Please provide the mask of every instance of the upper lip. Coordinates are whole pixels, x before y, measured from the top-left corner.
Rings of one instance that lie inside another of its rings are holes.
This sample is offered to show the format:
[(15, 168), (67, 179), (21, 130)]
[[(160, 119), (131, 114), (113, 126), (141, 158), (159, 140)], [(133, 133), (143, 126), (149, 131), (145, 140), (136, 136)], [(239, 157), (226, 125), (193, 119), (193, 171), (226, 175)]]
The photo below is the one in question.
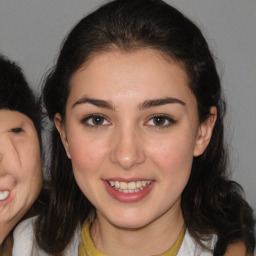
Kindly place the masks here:
[(1, 192), (6, 191), (11, 192), (13, 190), (11, 188), (3, 187), (0, 186), (0, 190)]
[(13, 177), (14, 176), (12, 176), (6, 175), (8, 176), (4, 176), (0, 177), (0, 191), (9, 191), (13, 190), (13, 189), (15, 186), (15, 181)]
[(144, 181), (152, 181), (155, 179), (145, 178), (137, 177), (129, 178), (115, 177), (111, 177), (109, 178), (105, 178), (102, 180), (109, 181), (120, 181), (130, 183), (128, 182)]

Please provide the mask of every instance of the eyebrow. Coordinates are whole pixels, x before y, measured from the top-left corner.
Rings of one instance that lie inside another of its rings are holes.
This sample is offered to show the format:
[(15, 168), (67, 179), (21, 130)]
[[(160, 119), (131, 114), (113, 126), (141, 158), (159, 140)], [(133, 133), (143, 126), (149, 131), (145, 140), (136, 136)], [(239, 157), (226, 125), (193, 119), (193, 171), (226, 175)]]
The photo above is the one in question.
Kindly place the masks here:
[(85, 104), (88, 103), (98, 107), (103, 108), (114, 110), (115, 109), (114, 105), (111, 101), (107, 101), (93, 98), (84, 97), (75, 102), (72, 106), (72, 108), (76, 106), (81, 104)]
[[(177, 103), (183, 105), (183, 106), (186, 105), (185, 102), (175, 98), (167, 97), (168, 98), (163, 98), (157, 99), (147, 100), (140, 104), (139, 109), (142, 110), (147, 109), (153, 107), (160, 106), (164, 105)], [(72, 107), (73, 108), (78, 105), (83, 104), (91, 104), (98, 107), (113, 110), (115, 110), (115, 108), (114, 104), (110, 101), (103, 100), (99, 99), (84, 97), (80, 99), (73, 104)]]
[(147, 100), (141, 104), (139, 108), (140, 110), (147, 109), (153, 107), (160, 106), (164, 105), (177, 103), (182, 105), (184, 106), (186, 105), (185, 102), (184, 102), (180, 100), (175, 98), (168, 97), (166, 98), (157, 99)]

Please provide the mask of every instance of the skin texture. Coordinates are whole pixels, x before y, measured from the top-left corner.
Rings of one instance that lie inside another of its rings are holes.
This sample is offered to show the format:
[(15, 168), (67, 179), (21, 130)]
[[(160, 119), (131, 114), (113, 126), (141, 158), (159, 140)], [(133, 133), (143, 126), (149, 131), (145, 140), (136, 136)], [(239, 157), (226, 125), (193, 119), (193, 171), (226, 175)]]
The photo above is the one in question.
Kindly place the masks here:
[[(146, 255), (159, 254), (169, 249), (176, 240), (184, 224), (180, 204), (181, 194), (189, 179), (193, 157), (203, 153), (209, 142), (216, 118), (216, 109), (212, 106), (211, 111), (212, 115), (204, 124), (199, 124), (196, 100), (188, 86), (188, 78), (186, 72), (176, 63), (163, 57), (158, 51), (149, 49), (126, 53), (114, 50), (96, 55), (73, 75), (71, 82), (71, 90), (67, 102), (65, 120), (57, 113), (55, 117), (55, 125), (59, 131), (68, 156), (71, 160), (76, 181), (86, 197), (90, 200), (97, 210), (97, 216), (91, 228), (91, 235), (97, 248), (107, 255)], [(108, 180), (116, 181), (120, 180), (129, 181), (148, 180), (152, 181), (149, 193), (133, 203), (115, 199), (107, 191), (106, 184)], [(163, 99), (172, 98), (173, 102), (163, 103)], [(160, 126), (156, 121), (160, 114)], [(160, 100), (156, 103), (152, 104), (152, 100)], [(101, 117), (92, 117), (93, 114)]]
[(253, 255), (246, 254), (246, 247), (244, 243), (240, 241), (238, 242), (237, 242), (233, 244), (228, 245), (226, 252), (224, 255), (225, 256), (251, 256)]
[(0, 245), (5, 237), (28, 210), (36, 199), (41, 189), (42, 183), (42, 172), (39, 141), (33, 122), (25, 115), (19, 112), (1, 109), (0, 112), (0, 190), (3, 191), (8, 190), (10, 193), (7, 199), (0, 201)]

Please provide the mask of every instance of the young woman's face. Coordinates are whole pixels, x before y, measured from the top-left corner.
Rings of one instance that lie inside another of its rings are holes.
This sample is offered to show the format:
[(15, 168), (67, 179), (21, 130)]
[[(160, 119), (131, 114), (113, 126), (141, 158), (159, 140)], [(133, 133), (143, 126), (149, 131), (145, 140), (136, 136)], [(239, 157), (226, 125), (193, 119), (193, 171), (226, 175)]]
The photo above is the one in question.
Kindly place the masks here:
[(35, 200), (39, 193), (42, 185), (42, 174), (40, 152), (39, 142), (36, 130), (32, 121), (25, 115), (19, 112), (10, 110), (0, 109), (0, 225), (14, 225), (21, 218), (30, 207)]
[(84, 194), (96, 208), (98, 217), (115, 226), (126, 228), (137, 228), (142, 227), (166, 216), (174, 216), (181, 214), (180, 203), (181, 194), (186, 185), (190, 175), (193, 157), (202, 154), (209, 140), (209, 125), (199, 125), (196, 99), (188, 87), (188, 77), (182, 68), (176, 63), (163, 58), (158, 51), (146, 49), (130, 53), (122, 53), (117, 50), (97, 55), (75, 73), (72, 78), (70, 94), (67, 101), (65, 121), (61, 123), (61, 117), (57, 114), (55, 118), (55, 123), (60, 133), (69, 158), (71, 158), (74, 173), (77, 183)]

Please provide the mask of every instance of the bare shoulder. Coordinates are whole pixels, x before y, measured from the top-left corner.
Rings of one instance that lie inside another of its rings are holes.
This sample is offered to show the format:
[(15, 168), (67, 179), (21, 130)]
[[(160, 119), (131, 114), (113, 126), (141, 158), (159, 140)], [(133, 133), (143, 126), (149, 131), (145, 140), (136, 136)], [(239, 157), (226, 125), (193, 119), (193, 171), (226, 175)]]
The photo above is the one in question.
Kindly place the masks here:
[(245, 244), (241, 241), (228, 245), (227, 249), (224, 255), (225, 256), (247, 256), (246, 253), (246, 248)]

